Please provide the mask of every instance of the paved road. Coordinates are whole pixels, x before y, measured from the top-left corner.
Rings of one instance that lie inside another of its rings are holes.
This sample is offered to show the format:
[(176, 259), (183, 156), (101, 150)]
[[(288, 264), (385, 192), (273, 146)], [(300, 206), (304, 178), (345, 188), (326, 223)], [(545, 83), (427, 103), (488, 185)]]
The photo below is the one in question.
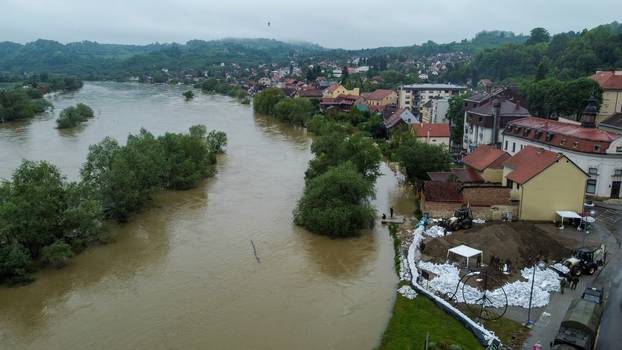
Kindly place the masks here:
[(599, 208), (598, 212), (605, 214), (597, 218), (597, 222), (603, 223), (607, 220), (611, 229), (611, 222), (617, 227), (615, 240), (604, 226), (599, 224), (593, 226), (592, 233), (586, 241), (586, 245), (593, 246), (605, 242), (609, 251), (607, 264), (597, 276), (582, 276), (576, 290), (572, 291), (566, 289), (565, 294), (553, 293), (549, 304), (543, 309), (537, 310), (536, 322), (527, 341), (521, 349), (528, 350), (532, 349), (532, 345), (538, 342), (542, 344), (544, 349), (548, 349), (548, 345), (555, 337), (563, 317), (572, 300), (579, 298), (587, 285), (596, 284), (604, 286), (608, 297), (606, 308), (601, 323), (601, 329), (597, 347), (598, 350), (618, 349), (622, 348), (622, 310), (621, 306), (622, 300), (622, 254), (615, 241), (622, 241), (622, 206), (612, 206), (612, 209), (606, 211)]
[[(600, 332), (596, 348), (600, 350), (620, 348), (622, 343), (622, 269), (619, 267), (622, 266), (622, 254), (617, 254), (617, 256), (610, 260), (607, 267), (598, 278), (598, 282), (609, 287), (607, 303), (601, 322)], [(622, 220), (617, 220), (616, 225), (617, 233), (616, 231), (617, 239), (622, 243)], [(622, 217), (622, 212), (618, 211), (618, 215)]]

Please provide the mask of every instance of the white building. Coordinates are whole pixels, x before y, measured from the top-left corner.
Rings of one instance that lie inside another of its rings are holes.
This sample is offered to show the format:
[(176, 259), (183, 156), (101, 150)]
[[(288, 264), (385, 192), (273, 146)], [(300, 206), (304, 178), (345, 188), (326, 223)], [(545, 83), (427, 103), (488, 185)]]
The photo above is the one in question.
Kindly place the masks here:
[(466, 89), (466, 87), (452, 84), (412, 84), (410, 85), (402, 85), (399, 90), (398, 99), (399, 108), (404, 108), (408, 109), (414, 114), (419, 115), (422, 106), (431, 99), (448, 99), (453, 96), (457, 95)]
[(503, 132), (502, 149), (513, 155), (528, 145), (539, 147), (555, 152), (563, 154), (589, 175), (585, 189), (587, 194), (598, 197), (619, 198), (622, 179), (622, 136), (608, 131), (596, 129), (585, 124), (580, 125), (533, 117), (529, 117), (509, 122)]

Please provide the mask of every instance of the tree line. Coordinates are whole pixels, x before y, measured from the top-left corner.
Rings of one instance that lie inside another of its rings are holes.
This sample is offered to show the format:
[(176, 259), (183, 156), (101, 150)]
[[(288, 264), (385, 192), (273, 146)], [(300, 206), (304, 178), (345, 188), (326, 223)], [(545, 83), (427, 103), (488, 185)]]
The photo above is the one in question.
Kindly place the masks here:
[(223, 152), (227, 142), (226, 136), (223, 132), (212, 131), (208, 134), (205, 126), (198, 125), (190, 128), (188, 133), (169, 133), (156, 137), (144, 129), (137, 134), (129, 136), (124, 147), (112, 138), (105, 138), (102, 142), (90, 146), (87, 158), (81, 169), (79, 181), (68, 181), (55, 166), (47, 162), (23, 161), (10, 178), (0, 184), (0, 283), (18, 283), (30, 280), (29, 273), (40, 264), (61, 267), (75, 254), (103, 238), (103, 222), (107, 219), (123, 222), (143, 207), (151, 198), (153, 193), (161, 189), (185, 189), (194, 187), (203, 179), (214, 174), (216, 169), (216, 154)]
[(568, 80), (588, 76), (600, 69), (613, 69), (622, 66), (622, 24), (616, 22), (598, 26), (592, 29), (579, 32), (572, 31), (551, 36), (545, 28), (534, 28), (531, 32), (530, 38), (524, 43), (507, 44), (480, 52), (472, 61), (455, 67), (446, 75), (446, 79), (453, 81), (471, 81), (474, 85), (481, 79), (487, 78), (496, 81), (506, 81), (518, 78), (552, 78), (562, 80)]
[(209, 78), (198, 84), (195, 86), (205, 92), (212, 92), (222, 94), (239, 99), (241, 103), (246, 104), (250, 103), (247, 92), (240, 88), (239, 86), (233, 85), (225, 81), (220, 80), (215, 78)]

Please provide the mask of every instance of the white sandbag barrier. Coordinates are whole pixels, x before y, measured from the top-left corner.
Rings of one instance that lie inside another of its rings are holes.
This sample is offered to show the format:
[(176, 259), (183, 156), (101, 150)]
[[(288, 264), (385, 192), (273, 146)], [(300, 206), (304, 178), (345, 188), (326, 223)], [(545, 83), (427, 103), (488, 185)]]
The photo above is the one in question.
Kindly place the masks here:
[[(416, 292), (425, 296), (435, 303), (439, 307), (447, 313), (459, 321), (474, 334), (480, 343), (485, 347), (497, 348), (500, 344), (499, 338), (492, 332), (488, 330), (480, 324), (474, 321), (442, 298), (429, 291), (417, 283), (419, 275), (416, 259), (419, 246), (423, 238), (423, 234), (425, 230), (422, 226), (413, 231), (413, 241), (409, 247), (407, 258), (407, 264), (400, 264), (404, 268), (408, 268), (408, 272), (404, 271), (400, 271), (400, 276), (404, 276), (408, 274), (411, 276), (411, 286)], [(457, 280), (453, 285), (454, 290), (458, 282)]]

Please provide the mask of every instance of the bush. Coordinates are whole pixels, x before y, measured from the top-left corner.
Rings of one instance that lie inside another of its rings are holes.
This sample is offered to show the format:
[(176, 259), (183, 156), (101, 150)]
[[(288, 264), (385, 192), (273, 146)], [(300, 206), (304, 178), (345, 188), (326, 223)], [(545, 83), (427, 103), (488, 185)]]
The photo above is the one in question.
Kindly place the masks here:
[(344, 237), (356, 235), (360, 229), (369, 228), (374, 225), (375, 211), (369, 203), (369, 198), (374, 195), (374, 187), (373, 182), (362, 175), (352, 163), (346, 163), (329, 169), (323, 174), (309, 181), (306, 186), (303, 195), (294, 211), (295, 223), (315, 232), (333, 237)]
[(7, 244), (0, 244), (0, 282), (18, 283), (27, 281), (26, 272), (27, 274), (27, 268), (31, 262), (30, 256), (27, 250), (19, 243), (12, 242)]
[(43, 262), (52, 266), (58, 269), (64, 267), (69, 259), (74, 256), (71, 246), (66, 243), (62, 241), (57, 241), (50, 245), (43, 248), (41, 258)]
[(75, 106), (71, 106), (64, 109), (60, 114), (56, 121), (58, 129), (63, 129), (76, 127), (76, 126), (90, 118), (94, 117), (94, 113), (92, 109), (88, 106), (84, 104), (80, 103)]
[(281, 89), (275, 88), (268, 88), (256, 94), (253, 99), (253, 107), (256, 112), (272, 116), (276, 115), (275, 114), (275, 107), (279, 101), (285, 98), (285, 96)]
[(186, 91), (182, 94), (185, 98), (187, 100), (189, 100), (193, 98), (194, 97), (194, 93), (190, 90)]

